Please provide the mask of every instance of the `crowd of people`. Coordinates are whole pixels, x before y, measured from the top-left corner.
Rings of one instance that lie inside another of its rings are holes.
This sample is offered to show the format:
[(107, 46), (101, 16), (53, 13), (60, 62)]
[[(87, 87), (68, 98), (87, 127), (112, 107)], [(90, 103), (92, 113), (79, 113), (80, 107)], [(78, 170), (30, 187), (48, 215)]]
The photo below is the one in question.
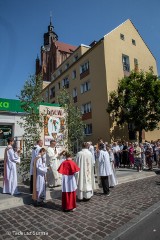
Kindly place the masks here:
[[(145, 141), (144, 143), (132, 142), (121, 141), (113, 142), (112, 144), (104, 143), (107, 151), (108, 151), (113, 155), (115, 168), (123, 167), (136, 168), (138, 172), (141, 172), (143, 168), (144, 169), (153, 170), (153, 162), (159, 169), (160, 167), (160, 140), (156, 140), (158, 141), (150, 141), (152, 142)], [(99, 142), (103, 142), (103, 140), (99, 138)], [(95, 145), (95, 155), (96, 153), (96, 149), (97, 147)]]
[[(82, 149), (74, 157), (65, 149), (60, 151), (55, 140), (50, 140), (50, 145), (47, 149), (43, 148), (43, 142), (40, 138), (32, 149), (32, 155), (30, 163), (30, 191), (32, 195), (32, 199), (37, 207), (43, 205), (46, 197), (46, 185), (50, 188), (56, 187), (62, 185), (62, 207), (63, 211), (74, 211), (76, 208), (76, 200), (83, 201), (89, 201), (94, 194), (94, 190), (98, 187), (101, 186), (105, 195), (110, 196), (110, 188), (116, 186), (118, 183), (116, 175), (116, 168), (125, 167), (136, 168), (137, 172), (141, 172), (143, 168), (147, 168), (152, 171), (153, 161), (160, 167), (160, 141), (152, 142), (146, 142), (142, 144), (125, 142), (115, 142), (109, 144), (101, 139), (98, 139), (97, 145), (93, 146), (92, 142), (84, 142), (82, 145)], [(20, 151), (13, 150), (14, 139), (9, 138), (7, 147), (4, 154), (4, 172), (3, 193), (8, 193), (12, 195), (19, 194), (17, 186), (17, 179), (16, 164), (20, 162)]]

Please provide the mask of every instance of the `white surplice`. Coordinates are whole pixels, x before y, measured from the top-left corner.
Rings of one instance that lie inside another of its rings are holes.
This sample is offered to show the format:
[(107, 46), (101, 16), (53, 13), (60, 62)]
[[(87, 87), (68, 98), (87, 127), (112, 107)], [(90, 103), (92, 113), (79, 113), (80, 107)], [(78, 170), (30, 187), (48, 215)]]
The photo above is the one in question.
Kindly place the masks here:
[(93, 165), (95, 165), (95, 155), (94, 146), (92, 145), (91, 144), (88, 150), (91, 152), (92, 156)]
[(111, 166), (108, 152), (103, 150), (100, 150), (99, 155), (98, 161), (99, 171), (99, 176), (109, 176), (113, 174), (113, 172)]
[(58, 150), (56, 150), (56, 153), (54, 149), (55, 148), (49, 147), (48, 148), (46, 154), (46, 162), (47, 166), (49, 164), (51, 168), (51, 169), (48, 170), (47, 175), (47, 180), (49, 185), (51, 185), (56, 186), (61, 185), (61, 175), (59, 174), (57, 170), (60, 165), (60, 163), (58, 157), (59, 153), (58, 155)]
[(41, 201), (45, 199), (46, 195), (45, 177), (45, 175), (47, 172), (47, 168), (44, 163), (42, 158), (40, 157), (36, 162), (36, 185), (37, 197), (37, 201)]
[(38, 155), (41, 148), (39, 145), (35, 145), (32, 151), (32, 155), (30, 165), (30, 175), (33, 175), (33, 170), (34, 160)]
[(110, 162), (112, 170), (112, 175), (110, 175), (108, 179), (109, 181), (109, 187), (113, 187), (117, 185), (118, 183), (117, 176), (116, 178), (116, 173), (114, 165), (114, 155), (112, 151), (109, 151)]
[(6, 167), (5, 165), (6, 172), (3, 184), (3, 193), (11, 193), (9, 194), (13, 195), (18, 193), (17, 182), (17, 174), (16, 163), (20, 163), (20, 158), (17, 153), (13, 150), (12, 146), (8, 146), (5, 151), (5, 161)]
[(75, 176), (74, 174), (72, 175), (62, 175), (62, 192), (72, 192), (76, 191), (77, 187)]
[(75, 161), (78, 166), (80, 169), (76, 176), (77, 186), (77, 198), (81, 200), (84, 198), (87, 199), (91, 198), (93, 195), (93, 190), (95, 189), (95, 185), (94, 170), (93, 161), (91, 152), (87, 149), (82, 149), (81, 151), (77, 153), (76, 159)]

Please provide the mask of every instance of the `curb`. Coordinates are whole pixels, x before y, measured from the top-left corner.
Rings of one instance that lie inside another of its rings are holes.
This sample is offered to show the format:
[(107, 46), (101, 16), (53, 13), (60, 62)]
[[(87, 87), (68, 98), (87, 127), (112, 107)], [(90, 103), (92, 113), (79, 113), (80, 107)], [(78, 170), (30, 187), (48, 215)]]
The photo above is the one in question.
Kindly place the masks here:
[[(0, 202), (0, 211), (8, 209), (25, 205), (29, 205), (33, 203), (32, 196), (33, 195), (26, 193), (28, 194), (22, 194), (18, 196), (10, 196), (10, 194), (8, 198), (1, 199)], [(46, 201), (47, 201), (60, 198), (61, 196), (61, 188), (56, 188), (58, 189), (47, 189), (46, 194)]]

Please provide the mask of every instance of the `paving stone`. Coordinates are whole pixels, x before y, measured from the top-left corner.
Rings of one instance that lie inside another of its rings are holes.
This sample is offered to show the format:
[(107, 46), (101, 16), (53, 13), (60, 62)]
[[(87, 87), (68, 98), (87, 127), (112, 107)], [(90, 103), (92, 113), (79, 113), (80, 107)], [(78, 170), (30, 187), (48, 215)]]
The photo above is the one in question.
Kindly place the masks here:
[(72, 236), (67, 239), (69, 240), (77, 240), (77, 238)]
[(98, 234), (94, 234), (90, 237), (92, 238), (90, 239), (97, 240), (103, 239), (102, 236), (96, 235)]
[(87, 230), (82, 233), (86, 236), (91, 236), (92, 234), (92, 232), (91, 232)]
[(84, 235), (80, 233), (76, 233), (75, 235), (78, 239), (82, 239), (80, 238), (84, 237)]
[(77, 202), (77, 211), (73, 212), (65, 213), (61, 211), (61, 200), (55, 198), (54, 202), (48, 202), (45, 208), (37, 208), (31, 205), (26, 205), (6, 210), (1, 211), (0, 218), (0, 237), (3, 239), (14, 239), (15, 236), (11, 236), (7, 235), (7, 231), (13, 230), (22, 231), (41, 231), (48, 232), (48, 236), (16, 236), (16, 239), (32, 239), (36, 240), (45, 239), (55, 239), (59, 240), (66, 239), (75, 240), (79, 239), (83, 240), (87, 239), (97, 239), (95, 240), (103, 239), (118, 228), (137, 216), (154, 204), (160, 201), (160, 186), (155, 184), (156, 177), (151, 177), (146, 179), (138, 180), (138, 189), (136, 181), (122, 184), (117, 186), (111, 190), (111, 194), (109, 198), (103, 195), (98, 191), (89, 202)]

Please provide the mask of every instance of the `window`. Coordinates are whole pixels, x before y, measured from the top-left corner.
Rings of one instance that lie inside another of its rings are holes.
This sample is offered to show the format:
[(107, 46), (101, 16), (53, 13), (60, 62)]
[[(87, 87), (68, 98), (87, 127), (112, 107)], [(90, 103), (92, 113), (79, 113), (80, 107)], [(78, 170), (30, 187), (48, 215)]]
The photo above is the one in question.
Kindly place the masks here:
[(125, 40), (125, 38), (123, 34), (120, 34), (120, 38), (121, 40)]
[(51, 88), (50, 91), (50, 98), (54, 98), (55, 96), (55, 86)]
[(76, 70), (73, 70), (72, 75), (72, 79), (75, 79), (76, 77)]
[(135, 57), (134, 59), (134, 69), (137, 70), (138, 70), (138, 61)]
[(87, 60), (87, 62), (80, 66), (80, 74), (88, 70), (89, 68), (89, 62)]
[(7, 139), (10, 137), (12, 137), (13, 128), (12, 125), (0, 125), (0, 146), (6, 146), (7, 144)]
[(130, 65), (129, 60), (129, 56), (125, 55), (122, 55), (122, 61), (123, 67), (123, 71), (128, 72), (130, 72)]
[(82, 114), (88, 113), (91, 112), (91, 102), (88, 103), (84, 104), (83, 104), (81, 108)]
[(81, 93), (83, 93), (89, 91), (91, 89), (90, 82), (88, 81), (82, 84), (81, 85)]
[(133, 38), (132, 40), (132, 44), (136, 46), (136, 42)]
[(74, 88), (73, 91), (73, 100), (75, 104), (77, 101), (77, 88)]
[(77, 95), (77, 88), (74, 88), (73, 91), (73, 97), (76, 97)]
[(58, 72), (59, 76), (60, 74), (61, 76), (62, 70), (61, 68)]
[(68, 62), (65, 66), (65, 69), (68, 69), (69, 68), (69, 64)]
[(78, 60), (78, 55), (75, 55), (74, 58), (74, 62)]
[(84, 133), (85, 135), (89, 135), (92, 134), (92, 124), (86, 124), (84, 127)]
[(60, 89), (61, 85), (60, 87), (60, 82), (58, 82), (58, 89)]
[(62, 87), (67, 88), (69, 88), (69, 81), (68, 77), (67, 77), (63, 79), (62, 82)]

